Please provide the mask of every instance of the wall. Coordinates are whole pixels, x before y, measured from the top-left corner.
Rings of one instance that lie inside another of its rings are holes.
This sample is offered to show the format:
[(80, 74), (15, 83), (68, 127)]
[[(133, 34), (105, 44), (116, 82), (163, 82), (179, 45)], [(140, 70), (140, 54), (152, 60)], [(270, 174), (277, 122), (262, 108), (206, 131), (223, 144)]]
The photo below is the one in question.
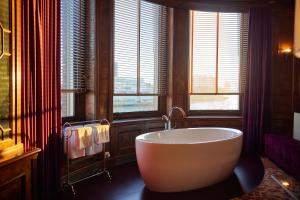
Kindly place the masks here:
[(300, 112), (300, 58), (294, 58), (294, 89), (294, 96), (293, 100), (294, 106), (294, 112)]
[(272, 26), (273, 32), (272, 31), (273, 36), (272, 69), (272, 98), (271, 103), (272, 107), (271, 120), (271, 131), (275, 133), (292, 134), (293, 120), (293, 114), (294, 110), (293, 103), (293, 77), (294, 75), (293, 56), (291, 55), (286, 56), (278, 53), (278, 49), (288, 48), (292, 48), (293, 43), (294, 9), (282, 8), (280, 9), (274, 9), (273, 14), (273, 22)]

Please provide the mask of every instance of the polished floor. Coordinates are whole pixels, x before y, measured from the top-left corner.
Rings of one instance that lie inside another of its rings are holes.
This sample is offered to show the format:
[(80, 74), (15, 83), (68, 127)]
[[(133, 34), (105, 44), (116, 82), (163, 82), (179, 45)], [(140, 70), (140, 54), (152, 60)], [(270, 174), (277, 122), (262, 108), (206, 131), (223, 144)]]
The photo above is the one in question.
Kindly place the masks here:
[[(251, 192), (233, 199), (231, 200), (293, 200), (300, 199), (300, 181), (294, 178), (293, 176), (289, 175), (281, 169), (273, 162), (266, 157), (262, 157), (261, 159), (264, 165), (265, 171), (264, 177), (260, 185), (253, 190)], [(283, 187), (274, 180), (274, 177), (280, 182), (284, 181), (288, 183), (288, 186)]]
[(107, 182), (104, 176), (95, 177), (79, 183), (75, 185), (76, 194), (75, 198), (70, 190), (61, 191), (60, 198), (64, 199), (101, 200), (192, 200), (207, 199), (211, 200), (218, 199), (229, 199), (240, 196), (251, 191), (260, 184), (264, 175), (264, 167), (259, 157), (247, 157), (243, 156), (240, 160), (232, 176), (223, 182), (212, 186), (191, 191), (176, 193), (160, 193), (149, 191), (145, 186), (142, 178), (141, 177), (136, 163), (132, 163), (116, 167), (110, 170), (113, 179), (111, 183)]

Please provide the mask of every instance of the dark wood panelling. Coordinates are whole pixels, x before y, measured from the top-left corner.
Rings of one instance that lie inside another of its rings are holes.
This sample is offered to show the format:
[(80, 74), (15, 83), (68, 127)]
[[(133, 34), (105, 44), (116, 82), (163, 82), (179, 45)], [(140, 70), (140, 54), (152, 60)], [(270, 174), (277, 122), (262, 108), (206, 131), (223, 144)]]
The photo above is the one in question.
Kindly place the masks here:
[(173, 66), (172, 73), (173, 77), (172, 95), (172, 106), (178, 106), (183, 108), (187, 113), (187, 106), (188, 85), (188, 65), (189, 59), (188, 61), (189, 55), (189, 11), (182, 9), (174, 9), (174, 24), (173, 47)]
[(140, 124), (130, 125), (123, 125), (114, 127), (114, 129), (113, 129), (115, 134), (112, 134), (116, 137), (115, 142), (113, 146), (114, 150), (114, 154), (112, 155), (116, 155), (118, 156), (124, 154), (134, 153), (135, 148), (135, 137), (145, 132), (145, 123), (138, 123)]
[(293, 56), (280, 54), (278, 51), (287, 48), (292, 48), (293, 44), (293, 21), (294, 15), (292, 9), (283, 9), (277, 10), (276, 8), (273, 12), (273, 20), (272, 29), (273, 41), (272, 74), (272, 98), (271, 103), (272, 107), (271, 120), (271, 131), (276, 133), (291, 134), (292, 132), (293, 110), (294, 110), (293, 105)]
[(15, 199), (18, 200), (23, 200), (28, 199), (26, 200), (36, 199), (36, 182), (35, 177), (36, 179), (35, 173), (37, 173), (36, 165), (36, 161), (39, 149), (34, 150), (30, 151), (14, 158), (0, 163), (0, 199), (7, 200)]
[(293, 120), (291, 117), (290, 119), (284, 118), (274, 119), (273, 117), (272, 122), (272, 133), (285, 134), (292, 134), (293, 124)]
[(146, 128), (145, 126), (146, 130), (148, 130), (149, 132), (158, 131), (164, 129), (164, 123), (160, 122), (152, 122), (150, 123), (146, 123)]
[(188, 118), (187, 119), (186, 126), (189, 127), (222, 127), (231, 128), (242, 129), (242, 118), (240, 117), (190, 117)]
[(96, 118), (105, 118), (112, 119), (111, 115), (112, 95), (112, 88), (111, 84), (112, 80), (112, 70), (111, 68), (112, 52), (112, 3), (114, 1), (105, 0), (96, 0), (96, 69), (95, 86)]
[(134, 120), (127, 122), (116, 122), (113, 124), (112, 131), (111, 136), (112, 134), (112, 145), (111, 143), (112, 149), (112, 156), (121, 158), (120, 157), (135, 153), (135, 140), (136, 136), (137, 136), (144, 133), (153, 131), (162, 130), (164, 129), (164, 124), (161, 118), (154, 118), (151, 120), (146, 120), (134, 121)]
[(294, 106), (294, 112), (300, 112), (300, 58), (298, 58), (294, 57), (294, 100), (293, 98)]
[(26, 199), (25, 193), (24, 189), (26, 189), (26, 178), (25, 174), (20, 174), (20, 176), (14, 178), (4, 184), (0, 188), (0, 199), (3, 200), (11, 200), (9, 199), (19, 200)]

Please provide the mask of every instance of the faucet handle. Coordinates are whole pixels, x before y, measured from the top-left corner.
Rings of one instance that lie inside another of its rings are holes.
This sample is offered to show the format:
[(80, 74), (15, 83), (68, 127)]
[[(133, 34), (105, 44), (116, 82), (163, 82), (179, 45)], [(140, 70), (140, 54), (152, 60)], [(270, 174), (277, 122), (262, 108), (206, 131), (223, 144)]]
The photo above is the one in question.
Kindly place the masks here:
[(162, 115), (162, 120), (168, 121), (169, 119), (170, 118), (166, 115)]

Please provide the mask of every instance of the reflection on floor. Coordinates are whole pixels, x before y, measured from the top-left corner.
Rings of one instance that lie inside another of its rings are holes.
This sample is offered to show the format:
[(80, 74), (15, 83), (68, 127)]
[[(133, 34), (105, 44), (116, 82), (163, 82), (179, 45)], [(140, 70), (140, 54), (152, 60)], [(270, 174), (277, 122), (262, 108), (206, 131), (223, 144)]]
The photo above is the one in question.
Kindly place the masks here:
[(101, 199), (106, 200), (178, 200), (185, 199), (189, 200), (208, 199), (229, 199), (240, 196), (253, 190), (261, 181), (264, 175), (264, 169), (263, 164), (258, 157), (242, 157), (237, 167), (235, 168), (234, 173), (228, 180), (210, 187), (200, 189), (186, 192), (174, 193), (160, 193), (152, 192), (145, 188), (144, 182), (141, 177), (136, 163), (132, 163), (116, 167), (111, 172), (113, 179), (111, 183), (108, 183), (103, 176), (93, 178), (77, 184), (75, 186), (77, 193), (75, 199), (70, 191), (68, 189), (60, 194), (60, 199), (70, 199), (97, 200)]
[[(269, 160), (266, 158), (262, 158), (263, 163), (265, 168), (265, 174), (263, 180), (260, 185), (251, 192), (240, 197), (233, 199), (236, 200), (258, 200), (262, 199), (267, 200), (287, 200), (300, 199), (300, 182), (295, 180), (294, 178), (286, 174), (273, 163)], [(287, 188), (292, 194), (296, 198), (293, 198), (278, 185), (271, 177), (272, 175), (276, 177), (280, 180), (282, 180), (287, 181), (288, 185)], [(279, 179), (283, 177), (285, 178), (281, 179)]]

